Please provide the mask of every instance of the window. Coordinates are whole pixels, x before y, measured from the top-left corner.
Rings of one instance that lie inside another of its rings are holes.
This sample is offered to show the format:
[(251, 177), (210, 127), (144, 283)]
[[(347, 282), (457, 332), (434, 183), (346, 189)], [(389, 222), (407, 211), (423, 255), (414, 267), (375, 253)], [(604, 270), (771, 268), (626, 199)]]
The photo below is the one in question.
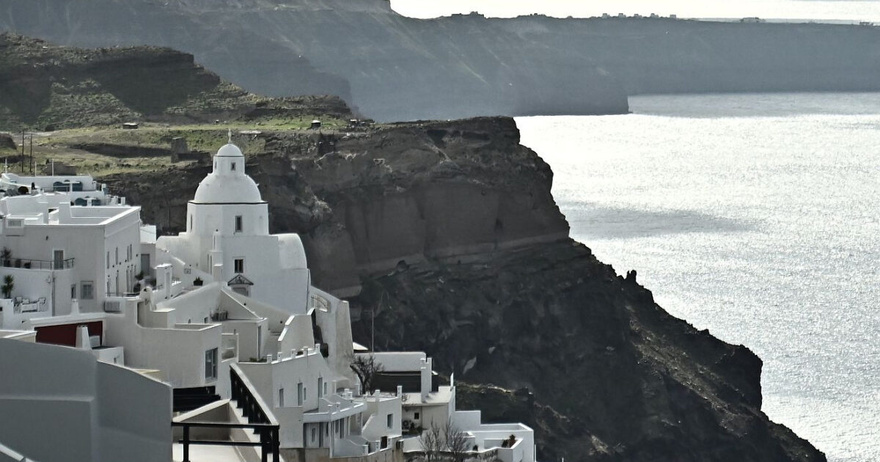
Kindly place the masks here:
[(189, 231), (192, 231), (193, 227), (193, 216), (194, 215), (190, 214), (189, 219)]
[(324, 386), (323, 378), (319, 376), (318, 381), (318, 397), (321, 398), (325, 395)]
[(238, 258), (234, 260), (234, 273), (235, 273), (239, 274), (244, 272), (244, 259), (242, 258)]
[(235, 171), (236, 169), (236, 164), (237, 163), (233, 162), (231, 164), (231, 171)]
[(71, 299), (76, 299), (77, 287), (77, 285), (76, 284), (72, 284), (71, 287)]
[(311, 429), (311, 440), (314, 442), (316, 439), (316, 431), (317, 429), (313, 426)]
[(387, 414), (386, 420), (386, 424), (388, 429), (392, 429), (393, 427), (393, 414)]
[(282, 388), (280, 388), (278, 392), (279, 400), (278, 398), (279, 404), (278, 408), (279, 407), (284, 407), (284, 389)]
[(115, 249), (115, 264), (118, 265), (119, 263), (119, 250), (117, 246)]
[(106, 268), (109, 269), (110, 267), (110, 251), (108, 250), (106, 254)]
[(218, 349), (214, 348), (206, 351), (205, 356), (205, 380), (213, 380), (217, 378), (217, 363)]
[(88, 300), (94, 299), (94, 283), (91, 281), (83, 281), (81, 284), (81, 298)]
[(414, 415), (414, 420), (419, 420), (420, 416), (420, 413), (419, 412), (415, 412)]
[(236, 217), (235, 215), (234, 226), (234, 232), (238, 233), (243, 231), (243, 218), (241, 215), (237, 215)]
[(298, 383), (297, 386), (297, 403), (298, 407), (303, 405), (304, 397), (304, 388), (302, 383)]

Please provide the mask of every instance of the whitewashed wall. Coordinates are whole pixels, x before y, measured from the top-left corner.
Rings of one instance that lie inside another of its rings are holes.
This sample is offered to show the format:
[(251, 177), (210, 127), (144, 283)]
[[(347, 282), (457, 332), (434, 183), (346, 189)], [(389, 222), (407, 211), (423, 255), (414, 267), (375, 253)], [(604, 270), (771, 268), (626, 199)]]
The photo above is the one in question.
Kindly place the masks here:
[[(0, 339), (0, 422), (0, 432), (5, 443), (27, 456), (41, 462), (93, 461), (98, 462), (171, 460), (171, 389), (166, 385), (124, 368), (97, 362), (90, 352), (64, 347)], [(51, 444), (47, 444), (47, 435), (51, 435)]]

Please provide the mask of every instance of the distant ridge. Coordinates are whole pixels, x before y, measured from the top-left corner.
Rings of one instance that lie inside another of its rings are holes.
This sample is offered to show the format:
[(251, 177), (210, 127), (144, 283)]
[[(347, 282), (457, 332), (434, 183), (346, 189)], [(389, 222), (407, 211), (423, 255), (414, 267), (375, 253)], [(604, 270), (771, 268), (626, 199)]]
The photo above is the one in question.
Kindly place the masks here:
[(366, 116), (386, 120), (443, 119), (482, 115), (510, 115), (545, 113), (622, 113), (628, 110), (625, 94), (609, 73), (575, 54), (516, 32), (506, 31), (481, 17), (423, 21), (398, 16), (387, 1), (302, 0), (283, 3), (260, 0), (241, 0), (232, 2), (131, 0), (123, 3), (107, 0), (68, 3), (65, 9), (52, 0), (14, 2), (0, 20), (0, 28), (73, 45), (90, 47), (143, 44), (172, 47), (193, 54), (199, 63), (217, 71), (223, 78), (251, 91), (272, 96), (338, 94)]
[(40, 130), (103, 125), (143, 120), (193, 123), (242, 118), (258, 112), (265, 113), (267, 107), (286, 110), (288, 117), (302, 105), (302, 114), (315, 115), (325, 112), (341, 119), (350, 116), (349, 108), (339, 98), (333, 97), (274, 100), (249, 93), (234, 85), (223, 81), (215, 74), (194, 63), (193, 55), (166, 48), (141, 47), (86, 49), (58, 46), (48, 42), (3, 32), (0, 36), (0, 130), (15, 130), (24, 128)]
[(855, 25), (711, 22), (661, 18), (624, 18), (560, 19), (537, 15), (491, 20), (476, 13), (421, 21), (396, 14), (386, 0), (292, 0), (284, 3), (270, 0), (238, 0), (219, 2), (204, 0), (151, 0), (60, 2), (53, 0), (13, 0), (0, 17), (0, 28), (76, 46), (152, 45), (170, 47), (192, 54), (197, 62), (216, 71), (222, 78), (253, 92), (273, 96), (336, 94), (365, 115), (381, 120), (445, 119), (484, 115), (587, 114), (627, 113), (627, 95), (654, 93), (817, 91), (880, 91), (880, 28)]

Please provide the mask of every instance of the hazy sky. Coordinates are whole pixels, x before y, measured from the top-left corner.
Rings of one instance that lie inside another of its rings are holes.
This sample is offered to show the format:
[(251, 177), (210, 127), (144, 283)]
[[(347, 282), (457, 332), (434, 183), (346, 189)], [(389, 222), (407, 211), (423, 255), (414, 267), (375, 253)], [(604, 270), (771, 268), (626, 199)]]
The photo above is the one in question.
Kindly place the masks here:
[(880, 3), (876, 0), (849, 1), (797, 0), (677, 0), (673, 1), (643, 0), (392, 0), (392, 7), (401, 14), (423, 18), (477, 11), (488, 16), (506, 17), (536, 13), (560, 17), (574, 16), (579, 17), (599, 16), (603, 13), (615, 14), (619, 13), (648, 15), (654, 13), (666, 16), (673, 13), (681, 17), (704, 18), (738, 18), (752, 16), (772, 19), (779, 18), (821, 20), (880, 21)]

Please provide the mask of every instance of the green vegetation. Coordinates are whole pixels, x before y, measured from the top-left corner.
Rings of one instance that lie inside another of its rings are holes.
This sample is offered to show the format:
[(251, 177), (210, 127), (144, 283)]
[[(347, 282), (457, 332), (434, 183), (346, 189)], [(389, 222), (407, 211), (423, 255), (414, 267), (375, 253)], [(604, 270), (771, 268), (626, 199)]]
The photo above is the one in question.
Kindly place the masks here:
[[(15, 148), (0, 147), (0, 158), (7, 162), (11, 172), (30, 173), (34, 163), (38, 173), (50, 173), (52, 164), (73, 167), (77, 172), (101, 177), (114, 174), (164, 170), (172, 166), (171, 145), (174, 138), (184, 138), (189, 154), (173, 158), (178, 163), (209, 162), (209, 155), (227, 141), (228, 130), (234, 131), (236, 143), (247, 156), (266, 151), (266, 138), (259, 133), (308, 130), (315, 119), (322, 121), (321, 129), (330, 131), (346, 128), (353, 114), (341, 98), (330, 96), (307, 96), (271, 98), (249, 93), (195, 64), (191, 55), (164, 48), (148, 47), (86, 49), (56, 46), (46, 42), (4, 32), (0, 36), (0, 131), (7, 129), (16, 141), (22, 129), (33, 136), (33, 152), (29, 140), (26, 145), (26, 161)], [(138, 129), (123, 129), (123, 123), (136, 122)]]
[[(75, 128), (34, 134), (33, 149), (33, 160), (40, 172), (49, 173), (51, 161), (73, 167), (78, 173), (105, 176), (113, 174), (165, 169), (172, 165), (170, 154), (172, 140), (179, 137), (185, 139), (190, 152), (205, 153), (204, 160), (208, 160), (210, 155), (227, 142), (229, 129), (233, 131), (233, 139), (246, 155), (256, 155), (265, 151), (266, 137), (257, 134), (290, 131), (316, 133), (308, 128), (314, 117), (305, 116), (287, 123), (264, 121), (253, 123), (174, 125), (153, 123), (143, 124), (136, 130), (127, 130), (117, 126), (102, 126)], [(29, 163), (18, 164), (20, 151), (7, 148), (0, 148), (0, 161), (7, 160), (11, 172), (30, 172)], [(322, 131), (332, 131), (337, 127), (342, 128), (348, 123), (338, 119), (323, 120)], [(177, 163), (192, 163), (198, 161), (188, 158)], [(26, 152), (29, 162), (30, 146), (28, 142)]]
[(10, 299), (11, 295), (14, 288), (14, 277), (11, 275), (4, 276), (3, 284), (0, 288), (5, 298)]

